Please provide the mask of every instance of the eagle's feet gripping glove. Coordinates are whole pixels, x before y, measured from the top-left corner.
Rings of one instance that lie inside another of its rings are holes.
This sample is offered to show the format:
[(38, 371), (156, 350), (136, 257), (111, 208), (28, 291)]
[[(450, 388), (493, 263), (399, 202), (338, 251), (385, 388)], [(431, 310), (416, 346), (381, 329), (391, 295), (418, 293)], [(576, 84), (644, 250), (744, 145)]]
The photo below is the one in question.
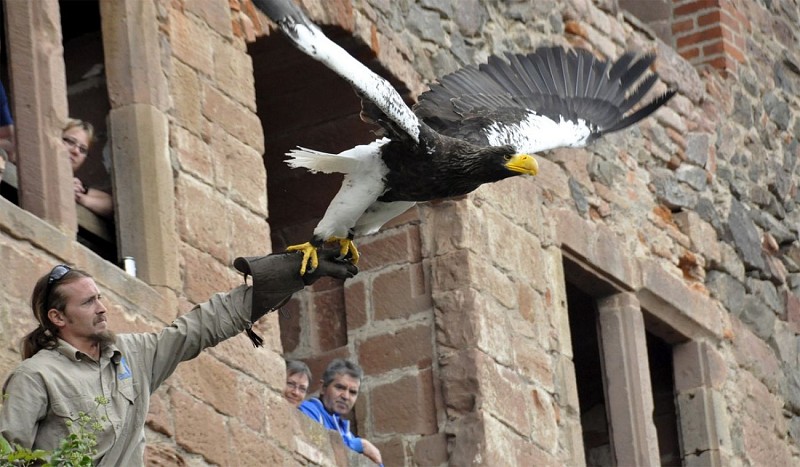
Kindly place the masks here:
[[(289, 300), (292, 294), (313, 283), (323, 276), (345, 279), (353, 277), (358, 273), (358, 269), (351, 261), (336, 259), (339, 253), (338, 249), (319, 249), (318, 254), (319, 261), (317, 269), (302, 276), (298, 272), (304, 256), (299, 252), (276, 253), (265, 256), (253, 257), (239, 257), (234, 260), (234, 268), (245, 275), (245, 281), (248, 275), (252, 276), (252, 291), (251, 316), (250, 321), (254, 323), (265, 314), (279, 308)], [(250, 329), (246, 329), (246, 333), (256, 347), (263, 345), (263, 339)]]

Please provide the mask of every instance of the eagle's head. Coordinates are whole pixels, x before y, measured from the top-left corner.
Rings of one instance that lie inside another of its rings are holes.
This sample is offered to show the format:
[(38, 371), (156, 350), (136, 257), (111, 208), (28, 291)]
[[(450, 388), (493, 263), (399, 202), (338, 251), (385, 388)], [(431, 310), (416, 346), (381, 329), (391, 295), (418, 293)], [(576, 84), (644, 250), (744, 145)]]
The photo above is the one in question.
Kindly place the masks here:
[(498, 146), (494, 147), (485, 147), (480, 149), (473, 157), (481, 162), (473, 167), (479, 173), (475, 173), (482, 178), (484, 183), (496, 181), (517, 175), (530, 175), (534, 176), (538, 174), (538, 164), (535, 158), (528, 154), (520, 153), (512, 146)]

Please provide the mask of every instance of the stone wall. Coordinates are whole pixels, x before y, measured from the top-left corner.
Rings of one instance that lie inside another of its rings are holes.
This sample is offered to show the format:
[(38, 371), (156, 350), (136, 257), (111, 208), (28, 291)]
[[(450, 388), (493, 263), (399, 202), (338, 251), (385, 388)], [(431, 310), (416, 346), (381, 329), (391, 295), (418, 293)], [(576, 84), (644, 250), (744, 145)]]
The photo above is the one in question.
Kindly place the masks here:
[[(423, 89), (422, 83), (493, 53), (525, 51), (542, 42), (580, 45), (612, 58), (627, 49), (657, 52), (656, 70), (679, 92), (667, 107), (636, 127), (610, 136), (585, 150), (562, 150), (543, 155), (541, 175), (535, 180), (510, 180), (480, 189), (463, 199), (420, 206), (408, 220), (360, 242), (368, 248), (362, 275), (347, 284), (335, 308), (347, 317), (347, 336), (337, 349), (321, 351), (319, 337), (327, 318), (306, 317), (292, 323), (289, 353), (319, 367), (333, 355), (349, 355), (368, 367), (366, 402), (357, 407), (361, 433), (376, 441), (399, 463), (424, 465), (431, 445), (455, 464), (568, 464), (584, 462), (564, 292), (565, 256), (600, 267), (602, 279), (636, 294), (646, 315), (670, 321), (666, 334), (679, 334), (672, 350), (676, 368), (697, 374), (693, 380), (676, 369), (676, 393), (685, 463), (790, 463), (798, 457), (797, 365), (798, 361), (796, 184), (798, 56), (781, 44), (796, 44), (797, 6), (791, 2), (655, 2), (661, 15), (637, 17), (613, 1), (533, 2), (363, 2), (303, 2), (317, 22), (349, 29), (371, 47), (381, 64), (415, 93)], [(385, 412), (373, 405), (380, 392), (409, 394), (403, 411)], [(297, 299), (295, 310), (326, 306), (314, 292)], [(711, 417), (718, 426), (702, 427), (691, 416)], [(435, 419), (416, 410), (416, 406), (436, 407)], [(408, 243), (408, 232), (419, 230), (419, 244)], [(379, 418), (385, 414), (393, 419), (394, 433)], [(423, 328), (433, 322), (433, 346)], [(769, 407), (768, 415), (755, 416), (755, 407)], [(686, 53), (694, 42), (701, 53)], [(432, 388), (426, 388), (429, 370), (433, 377)], [(665, 28), (664, 15), (673, 22)]]
[[(282, 353), (308, 361), (317, 377), (332, 356), (349, 356), (367, 370), (356, 410), (356, 429), (381, 447), (387, 465), (574, 465), (585, 463), (565, 283), (589, 280), (625, 295), (625, 309), (643, 309), (647, 330), (671, 334), (684, 463), (786, 465), (798, 462), (800, 431), (800, 289), (796, 168), (800, 135), (800, 58), (788, 44), (797, 44), (798, 5), (792, 1), (656, 2), (674, 6), (673, 19), (689, 14), (699, 30), (715, 28), (698, 19), (720, 10), (741, 19), (737, 31), (721, 49), (708, 48), (712, 63), (686, 56), (685, 29), (664, 27), (664, 15), (636, 17), (614, 1), (333, 1), (303, 0), (314, 21), (348, 31), (372, 50), (379, 64), (416, 95), (434, 78), (495, 53), (528, 51), (542, 43), (574, 44), (614, 58), (627, 49), (657, 52), (656, 71), (679, 92), (668, 106), (636, 127), (608, 137), (586, 149), (553, 151), (540, 157), (541, 174), (535, 179), (508, 179), (456, 200), (420, 205), (372, 237), (360, 239), (362, 273), (344, 285), (323, 280), (258, 325), (267, 348), (253, 351), (244, 336), (230, 340), (182, 367), (154, 397), (147, 432), (152, 463), (245, 465), (359, 462), (281, 400)], [(144, 69), (152, 85), (139, 88), (136, 80), (110, 88), (120, 141), (153, 127), (166, 138), (161, 163), (168, 162), (172, 183), (150, 186), (173, 222), (144, 222), (175, 241), (164, 255), (176, 269), (163, 272), (151, 264), (152, 282), (133, 279), (96, 257), (52, 225), (0, 199), (0, 262), (11, 274), (0, 286), (0, 334), (0, 376), (17, 362), (16, 341), (32, 324), (26, 304), (33, 280), (58, 260), (79, 264), (97, 277), (112, 311), (112, 325), (119, 330), (155, 330), (209, 295), (239, 282), (229, 265), (235, 255), (263, 253), (271, 228), (262, 221), (268, 213), (260, 155), (265, 149), (254, 102), (252, 67), (245, 45), (265, 34), (269, 24), (247, 0), (102, 1), (103, 9), (120, 3), (158, 38), (146, 62), (119, 60), (118, 76)], [(104, 16), (104, 36), (125, 40), (118, 23)], [(146, 158), (154, 146), (126, 149)], [(728, 56), (730, 39), (743, 56)], [(657, 20), (658, 39), (646, 23)]]

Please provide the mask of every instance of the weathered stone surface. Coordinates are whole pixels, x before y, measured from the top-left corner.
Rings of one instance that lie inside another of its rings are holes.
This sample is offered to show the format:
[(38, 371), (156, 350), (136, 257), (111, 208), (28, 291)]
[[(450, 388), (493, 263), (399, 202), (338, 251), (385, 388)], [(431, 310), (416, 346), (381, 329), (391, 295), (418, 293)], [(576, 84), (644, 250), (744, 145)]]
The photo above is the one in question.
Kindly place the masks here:
[(432, 303), (430, 293), (427, 287), (426, 275), (422, 264), (412, 264), (396, 269), (383, 272), (373, 279), (372, 290), (372, 301), (371, 306), (376, 320), (385, 320), (409, 317), (419, 312), (430, 309)]
[(406, 24), (410, 32), (424, 40), (430, 41), (439, 44), (444, 44), (445, 34), (439, 15), (436, 12), (425, 10), (413, 3), (409, 10)]
[(358, 351), (361, 356), (360, 363), (367, 374), (378, 374), (387, 372), (394, 369), (400, 369), (410, 366), (423, 365), (424, 361), (430, 361), (433, 357), (433, 338), (431, 328), (428, 324), (423, 324), (412, 327), (402, 329), (392, 333), (374, 336), (358, 344)]
[(700, 167), (705, 167), (709, 158), (710, 143), (708, 134), (702, 133), (693, 133), (688, 134), (686, 138), (687, 146), (685, 154), (688, 160)]
[(732, 344), (733, 355), (740, 366), (750, 372), (772, 390), (777, 391), (784, 376), (774, 352), (746, 326), (736, 318), (731, 318), (731, 325), (733, 337)]
[(431, 466), (444, 465), (448, 462), (447, 439), (445, 433), (438, 433), (425, 436), (416, 442), (413, 455), (414, 462), (418, 465), (426, 465)]
[(681, 208), (691, 208), (697, 203), (697, 195), (687, 187), (678, 183), (671, 171), (663, 170), (659, 170), (652, 175), (652, 182), (656, 195), (659, 201), (669, 208), (675, 210)]
[(682, 455), (712, 450), (730, 449), (731, 443), (728, 419), (724, 399), (717, 390), (702, 388), (698, 388), (677, 394), (677, 401), (678, 410), (681, 415), (679, 419), (680, 425), (679, 429), (682, 435)]
[(707, 175), (706, 171), (699, 167), (685, 164), (682, 164), (676, 171), (677, 180), (685, 183), (695, 190), (700, 191), (704, 190), (707, 185)]
[(727, 380), (728, 374), (725, 360), (722, 354), (707, 342), (690, 341), (686, 343), (675, 346), (673, 352), (673, 362), (675, 386), (675, 390), (679, 392), (691, 390), (702, 386), (707, 388), (720, 389)]
[(211, 408), (194, 399), (186, 393), (173, 388), (169, 393), (175, 412), (175, 439), (178, 444), (188, 451), (200, 454), (207, 459), (218, 464), (222, 464), (231, 458), (232, 453), (230, 449), (225, 421), (225, 417), (217, 413)]
[(713, 295), (723, 303), (728, 312), (736, 316), (740, 315), (744, 306), (745, 286), (728, 274), (717, 271), (710, 271), (706, 277), (706, 285)]
[(717, 235), (712, 224), (705, 221), (694, 211), (682, 211), (673, 215), (673, 219), (683, 233), (687, 235), (692, 243), (693, 250), (700, 253), (705, 256), (709, 263), (717, 263), (721, 261), (722, 255)]
[(761, 244), (758, 232), (746, 209), (740, 202), (733, 200), (727, 222), (727, 225), (730, 230), (735, 246), (747, 268), (764, 269), (764, 264), (761, 249)]
[(185, 363), (176, 371), (176, 380), (174, 384), (188, 393), (205, 402), (222, 414), (230, 416), (239, 412), (236, 398), (230, 397), (230, 382), (236, 380), (236, 375), (232, 369), (218, 360), (206, 354), (202, 354), (197, 358)]
[(179, 453), (174, 445), (163, 443), (148, 443), (145, 447), (145, 454), (144, 461), (146, 465), (154, 467), (169, 467), (173, 466), (178, 467), (182, 467), (187, 465), (187, 463), (183, 456)]
[(427, 435), (437, 433), (437, 423), (433, 401), (433, 386), (432, 373), (430, 369), (424, 369), (413, 375), (403, 377), (389, 384), (377, 386), (371, 389), (370, 398), (375, 430), (383, 434), (396, 433)]

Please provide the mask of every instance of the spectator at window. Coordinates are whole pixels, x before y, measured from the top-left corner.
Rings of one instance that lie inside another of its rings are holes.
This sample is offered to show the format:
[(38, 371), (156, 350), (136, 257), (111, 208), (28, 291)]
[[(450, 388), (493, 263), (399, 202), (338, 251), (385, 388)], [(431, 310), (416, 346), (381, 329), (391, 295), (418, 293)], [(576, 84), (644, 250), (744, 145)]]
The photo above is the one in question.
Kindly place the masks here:
[[(79, 169), (86, 161), (94, 135), (94, 129), (91, 123), (75, 119), (70, 119), (62, 132), (62, 141), (68, 153), (73, 173), (74, 176)], [(110, 193), (95, 187), (90, 187), (75, 175), (72, 183), (76, 202), (101, 217), (110, 217), (113, 213), (113, 200)]]
[(286, 399), (296, 407), (302, 403), (307, 393), (311, 376), (310, 370), (304, 362), (295, 360), (286, 361), (286, 384), (283, 394)]
[(309, 399), (300, 404), (299, 409), (304, 413), (327, 428), (338, 431), (342, 437), (344, 444), (353, 450), (364, 455), (377, 464), (382, 465), (382, 459), (380, 451), (368, 440), (356, 436), (350, 431), (349, 420), (342, 418), (349, 414), (354, 406), (357, 398), (363, 372), (357, 364), (343, 359), (335, 359), (328, 366), (323, 374), (321, 392), (318, 398)]
[(0, 83), (0, 159), (4, 160), (0, 162), (4, 166), (5, 161), (16, 163), (15, 151), (14, 124), (10, 111), (8, 100), (2, 83)]

